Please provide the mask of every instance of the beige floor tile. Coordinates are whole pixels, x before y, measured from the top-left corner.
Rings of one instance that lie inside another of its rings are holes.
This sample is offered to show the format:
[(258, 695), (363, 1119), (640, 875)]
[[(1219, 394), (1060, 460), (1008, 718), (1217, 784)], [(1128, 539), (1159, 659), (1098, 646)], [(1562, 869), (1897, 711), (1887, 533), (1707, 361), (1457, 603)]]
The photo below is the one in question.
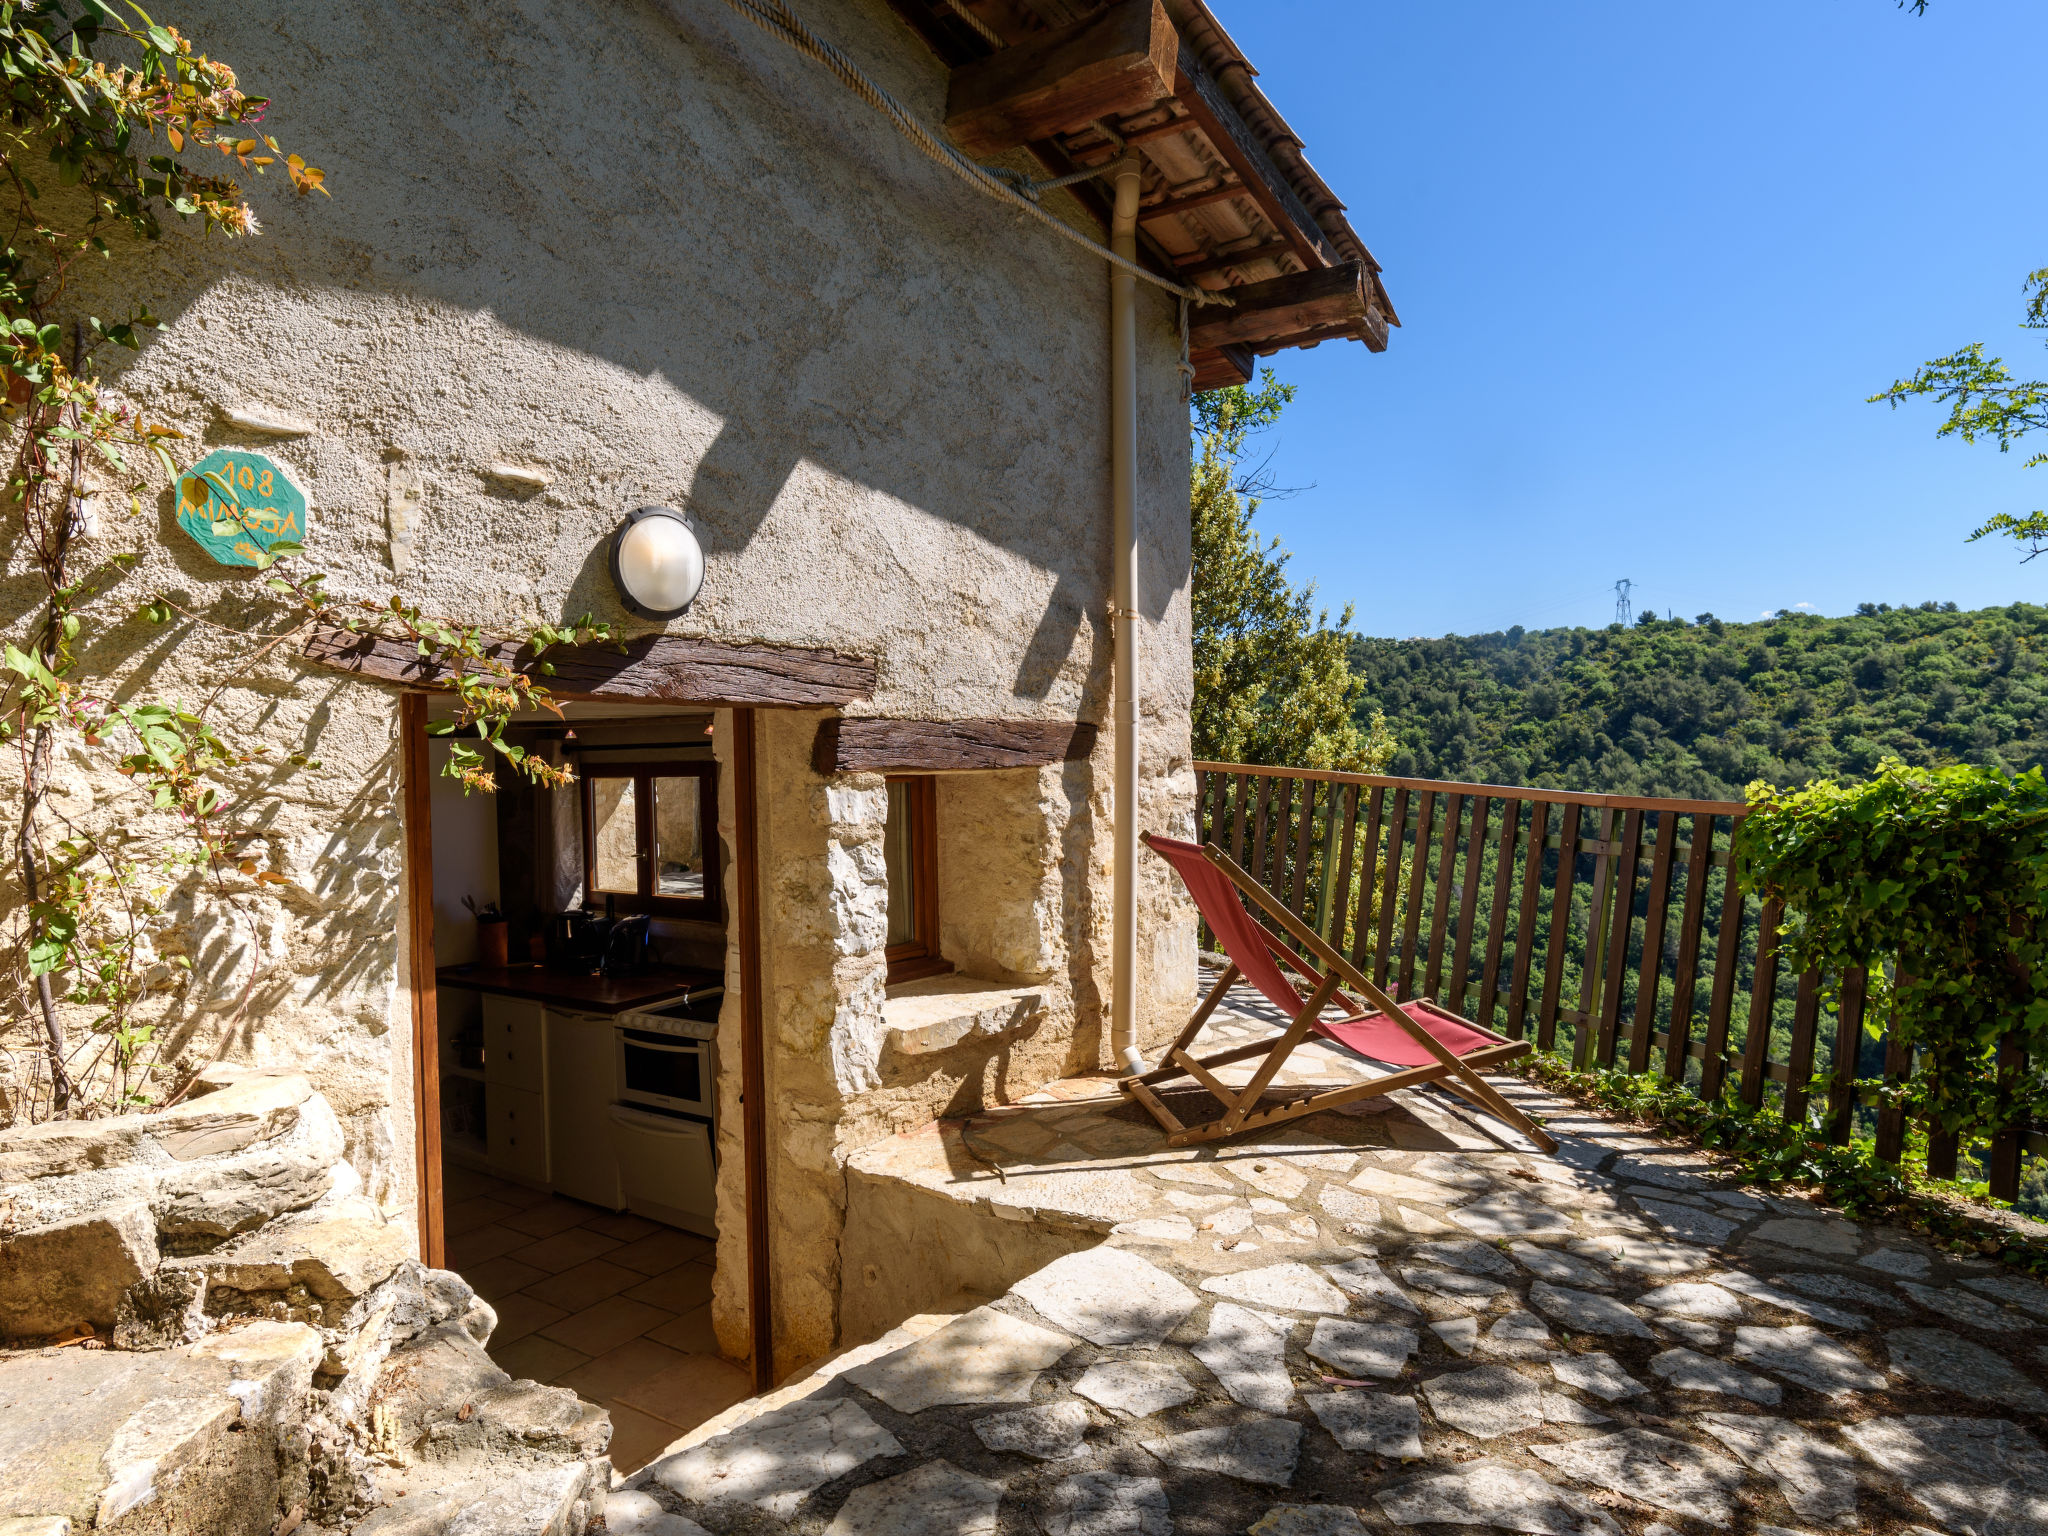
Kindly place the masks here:
[(529, 1235), (498, 1224), (492, 1223), (447, 1238), (445, 1260), (447, 1266), (460, 1272), (467, 1266), (484, 1262), (530, 1244), (533, 1240)]
[(481, 1297), (494, 1303), (529, 1284), (545, 1277), (548, 1272), (508, 1254), (465, 1266), (459, 1273)]
[(654, 1275), (695, 1259), (710, 1257), (716, 1249), (711, 1239), (669, 1228), (664, 1228), (628, 1244), (609, 1255), (613, 1260), (646, 1275)]
[(579, 1225), (593, 1213), (592, 1208), (558, 1197), (551, 1197), (509, 1217), (504, 1224), (535, 1238), (547, 1237)]
[(635, 1272), (600, 1258), (578, 1265), (528, 1286), (524, 1293), (571, 1311), (580, 1311), (638, 1282)]
[(451, 1237), (505, 1217), (517, 1214), (521, 1207), (486, 1195), (476, 1195), (450, 1202), (444, 1210), (444, 1233)]
[(636, 1337), (592, 1359), (560, 1379), (559, 1384), (570, 1388), (588, 1401), (604, 1402), (684, 1359), (682, 1353), (644, 1337)]
[(443, 1199), (451, 1204), (456, 1201), (490, 1193), (491, 1187), (499, 1182), (487, 1175), (451, 1162), (443, 1162)]
[(713, 1355), (693, 1355), (621, 1393), (617, 1401), (688, 1429), (751, 1395), (751, 1379), (744, 1370)]
[(702, 1355), (715, 1355), (719, 1352), (716, 1335), (711, 1322), (711, 1308), (706, 1304), (649, 1331), (647, 1337), (684, 1353)]
[(572, 1228), (543, 1238), (511, 1251), (512, 1256), (547, 1273), (557, 1273), (616, 1250), (621, 1246), (617, 1240), (584, 1228)]
[(533, 1334), (501, 1347), (494, 1344), (490, 1352), (492, 1358), (501, 1368), (516, 1379), (531, 1379), (551, 1384), (558, 1376), (574, 1370), (587, 1362), (589, 1356), (557, 1341)]
[(622, 1242), (629, 1242), (665, 1230), (657, 1223), (629, 1212), (602, 1213), (585, 1221), (582, 1227)]
[(492, 1303), (498, 1317), (498, 1325), (492, 1334), (489, 1348), (496, 1350), (499, 1346), (513, 1343), (568, 1314), (565, 1309), (550, 1304), (523, 1292), (514, 1292)]
[(659, 1455), (665, 1447), (683, 1434), (683, 1429), (621, 1403), (612, 1402), (604, 1405), (612, 1417), (613, 1433), (608, 1454), (614, 1468), (622, 1477), (638, 1470)]
[(589, 1355), (596, 1356), (613, 1350), (669, 1320), (674, 1315), (647, 1304), (613, 1296), (569, 1316), (546, 1325), (541, 1331), (547, 1336)]
[(711, 1299), (713, 1270), (709, 1263), (693, 1262), (651, 1277), (623, 1293), (634, 1299), (657, 1306), (674, 1313), (689, 1312)]

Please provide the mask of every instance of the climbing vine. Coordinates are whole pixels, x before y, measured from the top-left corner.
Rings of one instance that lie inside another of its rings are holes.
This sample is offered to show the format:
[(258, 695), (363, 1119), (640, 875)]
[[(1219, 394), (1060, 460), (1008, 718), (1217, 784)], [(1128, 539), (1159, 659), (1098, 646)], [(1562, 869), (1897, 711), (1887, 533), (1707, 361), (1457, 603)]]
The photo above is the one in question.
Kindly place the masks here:
[(1896, 1038), (1918, 1050), (1916, 1067), (1900, 1101), (1945, 1130), (1981, 1135), (2035, 1120), (2048, 1110), (2048, 1078), (2023, 1063), (2048, 1061), (2048, 787), (2038, 769), (2016, 776), (1972, 765), (1920, 769), (1887, 759), (1867, 783), (1817, 783), (1789, 793), (1753, 783), (1735, 847), (1744, 886), (1783, 903), (1789, 920), (1781, 930), (1791, 965), (1835, 975), (1852, 967), (1893, 968), (1889, 1014)]
[[(233, 70), (136, 6), (92, 0), (46, 0), (34, 5), (0, 3), (0, 71), (10, 110), (0, 121), (0, 210), (12, 215), (0, 256), (0, 421), (8, 462), (0, 515), (12, 520), (14, 569), (39, 583), (40, 601), (0, 656), (6, 684), (0, 734), (19, 759), (14, 839), (13, 1023), (33, 1041), (26, 1066), (0, 1044), (0, 1122), (116, 1111), (161, 1101), (164, 1007), (190, 980), (191, 959), (154, 942), (168, 909), (196, 883), (232, 919), (254, 930), (244, 894), (287, 879), (249, 852), (261, 842), (233, 791), (235, 771), (256, 763), (315, 769), (310, 757), (231, 738), (215, 708), (233, 681), (319, 623), (411, 641), (454, 699), (453, 715), (430, 728), (455, 738), (446, 772), (469, 790), (494, 790), (498, 764), (538, 784), (560, 783), (568, 774), (503, 737), (514, 712), (554, 707), (544, 683), (549, 648), (612, 640), (610, 628), (591, 619), (534, 628), (507, 659), (502, 639), (391, 598), (383, 603), (334, 599), (298, 544), (272, 543), (251, 568), (256, 623), (227, 627), (162, 592), (123, 599), (137, 557), (119, 554), (80, 571), (81, 536), (123, 505), (138, 520), (161, 475), (178, 481), (170, 444), (183, 435), (103, 393), (99, 358), (107, 347), (136, 350), (159, 321), (141, 304), (113, 318), (69, 314), (79, 264), (111, 258), (116, 241), (156, 241), (173, 220), (202, 239), (255, 237), (261, 225), (235, 176), (281, 169), (296, 195), (327, 195), (324, 174), (261, 129), (269, 102), (243, 90)], [(85, 664), (91, 639), (135, 617), (207, 628), (242, 652), (203, 699), (151, 698)], [(53, 763), (60, 745), (131, 779), (172, 836), (94, 833), (51, 807)], [(247, 530), (240, 497), (224, 475), (204, 474), (216, 501)], [(249, 1007), (254, 970), (227, 1022)]]

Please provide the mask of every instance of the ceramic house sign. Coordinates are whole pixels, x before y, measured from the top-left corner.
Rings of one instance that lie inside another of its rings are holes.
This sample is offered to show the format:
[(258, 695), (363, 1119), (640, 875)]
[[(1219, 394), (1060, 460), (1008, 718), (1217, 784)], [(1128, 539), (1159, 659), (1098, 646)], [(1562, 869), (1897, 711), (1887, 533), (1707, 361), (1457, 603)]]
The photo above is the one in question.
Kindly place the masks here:
[[(261, 554), (277, 543), (305, 543), (311, 509), (304, 493), (281, 465), (261, 454), (237, 450), (215, 450), (179, 476), (177, 521), (219, 564), (259, 566)], [(223, 492), (222, 486), (232, 488), (232, 502)]]

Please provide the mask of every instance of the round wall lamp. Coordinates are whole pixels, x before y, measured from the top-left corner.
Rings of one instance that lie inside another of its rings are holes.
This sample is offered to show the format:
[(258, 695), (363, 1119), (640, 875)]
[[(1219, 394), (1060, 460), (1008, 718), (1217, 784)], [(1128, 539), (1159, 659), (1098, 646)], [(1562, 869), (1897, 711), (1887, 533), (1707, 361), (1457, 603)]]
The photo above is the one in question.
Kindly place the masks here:
[(700, 590), (704, 574), (703, 550), (680, 512), (663, 505), (649, 505), (631, 511), (614, 534), (610, 549), (610, 575), (625, 606), (639, 617), (656, 620), (672, 619), (687, 610)]

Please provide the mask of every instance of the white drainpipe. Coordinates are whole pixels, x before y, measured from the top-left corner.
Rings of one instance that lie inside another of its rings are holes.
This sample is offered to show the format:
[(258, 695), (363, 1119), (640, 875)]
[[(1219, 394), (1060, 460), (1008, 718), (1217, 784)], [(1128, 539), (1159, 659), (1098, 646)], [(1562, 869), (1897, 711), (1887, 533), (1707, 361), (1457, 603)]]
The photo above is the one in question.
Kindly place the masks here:
[[(1125, 1072), (1136, 1073), (1147, 1067), (1136, 1046), (1136, 973), (1137, 951), (1136, 870), (1138, 849), (1139, 675), (1139, 632), (1135, 514), (1136, 486), (1136, 355), (1135, 277), (1114, 267), (1110, 274), (1112, 500), (1114, 553), (1114, 700), (1115, 704), (1112, 1053)], [(1117, 168), (1110, 249), (1118, 255), (1134, 261), (1140, 184), (1138, 160), (1132, 155)]]

